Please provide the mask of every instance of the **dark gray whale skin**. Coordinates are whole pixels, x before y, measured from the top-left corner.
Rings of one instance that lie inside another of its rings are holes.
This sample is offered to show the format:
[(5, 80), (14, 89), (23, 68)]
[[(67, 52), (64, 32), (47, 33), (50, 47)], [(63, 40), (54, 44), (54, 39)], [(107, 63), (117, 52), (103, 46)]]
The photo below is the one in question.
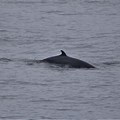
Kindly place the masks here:
[(66, 65), (69, 67), (74, 68), (96, 68), (94, 66), (88, 63), (78, 59), (67, 56), (65, 52), (62, 50), (61, 51), (61, 55), (51, 57), (41, 60), (41, 62), (52, 63), (50, 64), (55, 64), (63, 66), (67, 66)]

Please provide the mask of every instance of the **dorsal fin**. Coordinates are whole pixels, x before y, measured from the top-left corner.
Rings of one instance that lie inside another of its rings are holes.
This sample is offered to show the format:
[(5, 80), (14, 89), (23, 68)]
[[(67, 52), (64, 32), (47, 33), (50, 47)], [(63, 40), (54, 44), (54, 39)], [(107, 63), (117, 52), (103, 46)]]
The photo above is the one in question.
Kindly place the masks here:
[(68, 56), (66, 54), (62, 49), (61, 52), (61, 56)]

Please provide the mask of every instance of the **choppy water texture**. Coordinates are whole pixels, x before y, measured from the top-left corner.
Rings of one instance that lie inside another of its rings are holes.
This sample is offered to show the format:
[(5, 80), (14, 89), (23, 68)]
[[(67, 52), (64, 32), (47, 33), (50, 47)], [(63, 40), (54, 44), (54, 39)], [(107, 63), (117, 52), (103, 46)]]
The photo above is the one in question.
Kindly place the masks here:
[[(20, 119), (32, 119), (34, 120), (39, 119), (56, 120), (60, 119), (71, 120), (81, 120), (85, 119), (89, 120), (106, 119), (120, 119), (120, 1), (118, 0), (0, 0), (0, 119), (9, 119), (13, 120)], [(51, 56), (60, 54), (62, 48), (68, 55), (85, 61), (97, 67), (98, 68), (93, 70), (83, 69), (62, 68), (57, 66), (45, 64), (40, 64), (34, 61)]]

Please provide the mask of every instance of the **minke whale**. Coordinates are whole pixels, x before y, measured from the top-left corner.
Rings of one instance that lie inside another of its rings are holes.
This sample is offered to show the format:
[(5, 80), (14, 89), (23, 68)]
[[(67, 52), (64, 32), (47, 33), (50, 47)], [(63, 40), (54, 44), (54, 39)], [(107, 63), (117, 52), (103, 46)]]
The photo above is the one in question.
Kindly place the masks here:
[(67, 66), (71, 68), (96, 68), (94, 66), (88, 63), (78, 59), (71, 57), (70, 57), (62, 50), (61, 49), (61, 54), (57, 56), (49, 57), (42, 60), (40, 61), (43, 62), (44, 62), (52, 64), (56, 64), (62, 66)]

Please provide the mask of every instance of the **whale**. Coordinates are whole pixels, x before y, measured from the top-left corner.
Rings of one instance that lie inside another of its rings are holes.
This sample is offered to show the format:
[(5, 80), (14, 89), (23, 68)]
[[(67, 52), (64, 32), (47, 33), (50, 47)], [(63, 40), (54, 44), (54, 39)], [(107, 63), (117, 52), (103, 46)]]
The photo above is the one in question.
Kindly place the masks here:
[(68, 56), (63, 50), (61, 50), (61, 54), (56, 56), (49, 57), (42, 60), (40, 61), (43, 62), (53, 64), (59, 65), (62, 66), (67, 66), (71, 68), (96, 68), (94, 66), (84, 61)]

